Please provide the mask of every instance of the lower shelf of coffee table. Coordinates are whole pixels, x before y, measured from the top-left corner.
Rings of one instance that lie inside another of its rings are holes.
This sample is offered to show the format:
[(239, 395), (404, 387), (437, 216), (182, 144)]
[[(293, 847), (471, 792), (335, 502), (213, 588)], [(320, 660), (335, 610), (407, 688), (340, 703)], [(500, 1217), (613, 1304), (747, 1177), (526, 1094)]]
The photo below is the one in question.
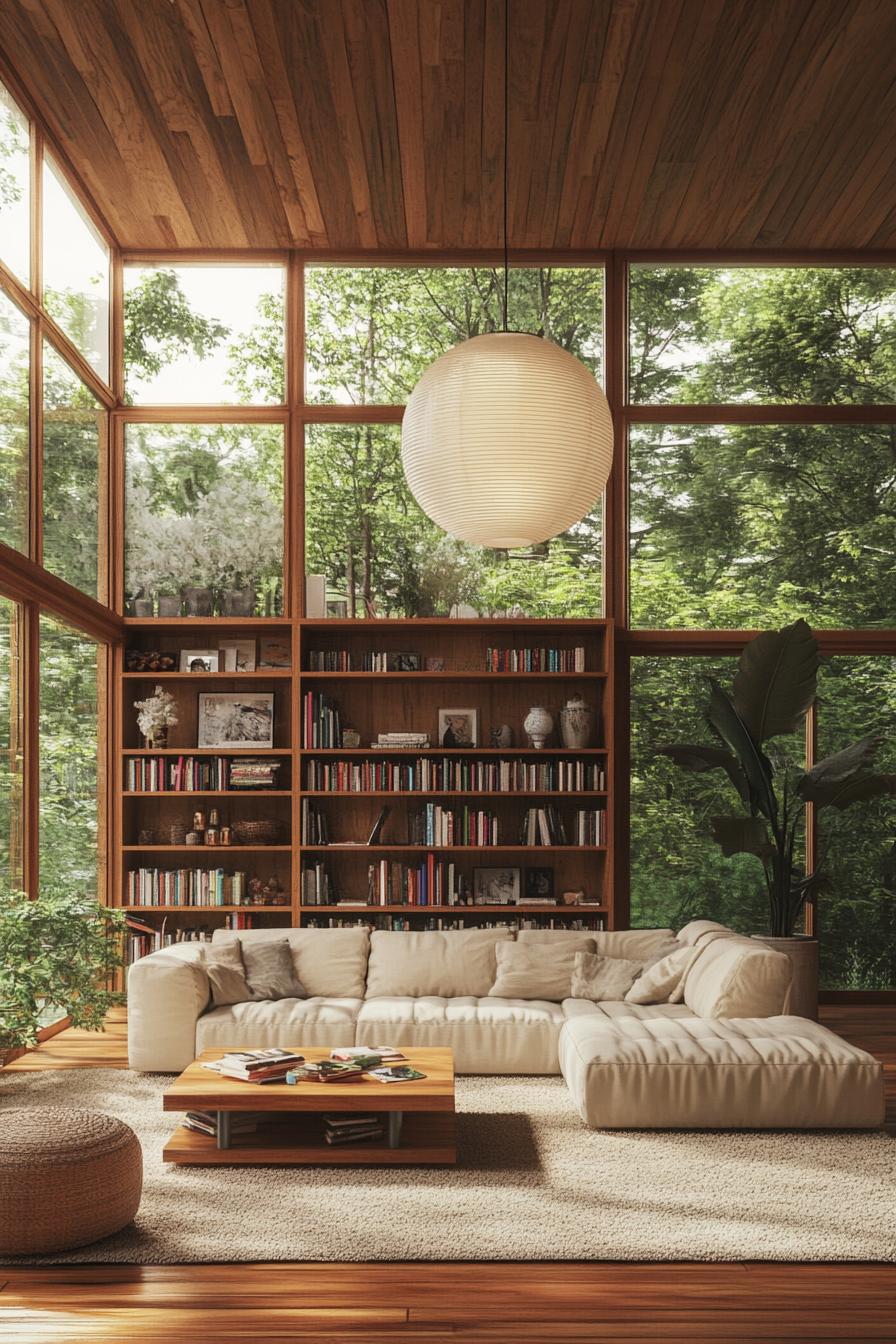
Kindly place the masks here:
[[(411, 1165), (451, 1165), (456, 1163), (456, 1114), (443, 1112), (404, 1112), (399, 1147), (390, 1148), (385, 1139), (333, 1145), (324, 1140), (322, 1115), (315, 1113), (281, 1113), (260, 1124), (254, 1133), (235, 1137), (230, 1147), (221, 1150), (213, 1137), (180, 1126), (163, 1149), (163, 1161), (186, 1165), (371, 1165), (388, 1166)], [(335, 1084), (332, 1111), (339, 1112), (338, 1088)]]

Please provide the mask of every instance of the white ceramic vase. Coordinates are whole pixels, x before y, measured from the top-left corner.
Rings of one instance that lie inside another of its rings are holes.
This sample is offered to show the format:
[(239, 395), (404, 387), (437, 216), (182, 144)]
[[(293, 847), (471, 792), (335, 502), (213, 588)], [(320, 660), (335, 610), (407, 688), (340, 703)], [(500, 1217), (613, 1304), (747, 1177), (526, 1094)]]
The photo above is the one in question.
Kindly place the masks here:
[(590, 744), (594, 720), (594, 711), (579, 695), (570, 698), (560, 712), (560, 730), (562, 742), (565, 748), (578, 749), (585, 748)]
[(533, 748), (542, 749), (554, 728), (554, 720), (549, 711), (543, 707), (537, 706), (530, 709), (523, 723), (523, 727), (531, 742)]

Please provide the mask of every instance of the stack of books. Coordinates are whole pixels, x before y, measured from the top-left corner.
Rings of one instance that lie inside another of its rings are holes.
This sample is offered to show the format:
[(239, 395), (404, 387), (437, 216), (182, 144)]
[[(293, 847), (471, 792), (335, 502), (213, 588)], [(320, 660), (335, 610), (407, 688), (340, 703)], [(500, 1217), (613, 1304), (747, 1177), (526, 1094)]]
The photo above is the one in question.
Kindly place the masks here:
[(226, 1053), (220, 1060), (206, 1063), (202, 1066), (226, 1077), (258, 1084), (286, 1081), (287, 1074), (304, 1064), (304, 1056), (289, 1050), (278, 1048), (270, 1048), (251, 1051)]
[[(182, 1123), (185, 1128), (217, 1138), (218, 1129), (217, 1118), (218, 1113), (213, 1111), (188, 1111)], [(233, 1137), (254, 1133), (257, 1129), (259, 1121), (268, 1118), (264, 1113), (239, 1113), (231, 1113), (230, 1124), (230, 1132)]]
[(325, 1114), (323, 1118), (324, 1122), (324, 1136), (327, 1144), (340, 1144), (372, 1139), (382, 1139), (384, 1132), (381, 1118), (375, 1115), (354, 1114)]
[(233, 759), (230, 765), (230, 787), (234, 789), (245, 789), (266, 790), (276, 788), (277, 773), (282, 762), (264, 758), (245, 757)]
[(406, 1060), (406, 1056), (396, 1048), (391, 1046), (350, 1046), (331, 1050), (331, 1059), (337, 1062), (346, 1062), (353, 1063), (358, 1067), (368, 1068), (377, 1067), (382, 1064)]
[(397, 749), (427, 749), (430, 745), (430, 738), (427, 733), (403, 732), (388, 732), (378, 734), (377, 739), (371, 743), (372, 749), (384, 748)]
[(297, 1082), (307, 1081), (325, 1083), (342, 1083), (354, 1081), (362, 1077), (365, 1070), (353, 1062), (338, 1062), (331, 1059), (304, 1064), (300, 1067), (291, 1069), (288, 1081)]

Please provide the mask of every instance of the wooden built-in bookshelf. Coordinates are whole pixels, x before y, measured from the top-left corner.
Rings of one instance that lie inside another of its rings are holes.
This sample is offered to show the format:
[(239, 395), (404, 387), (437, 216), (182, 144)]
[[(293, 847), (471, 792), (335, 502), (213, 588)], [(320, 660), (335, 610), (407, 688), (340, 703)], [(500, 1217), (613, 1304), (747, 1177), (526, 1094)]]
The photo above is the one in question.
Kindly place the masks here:
[[(181, 649), (215, 648), (220, 640), (249, 640), (273, 633), (291, 647), (291, 666), (236, 672), (132, 671), (119, 656), (114, 896), (144, 927), (175, 936), (207, 932), (224, 924), (259, 927), (369, 923), (380, 928), (460, 927), (494, 921), (561, 927), (613, 927), (613, 624), (599, 620), (335, 620), (127, 619), (127, 648), (179, 655)], [(284, 904), (240, 899), (209, 905), (134, 904), (128, 893), (128, 874), (139, 869), (219, 871), (282, 884)], [(273, 695), (273, 746), (196, 746), (200, 693), (240, 693)], [(248, 756), (277, 763), (275, 783), (264, 790), (238, 790), (219, 779), (214, 787), (154, 790), (135, 788), (129, 776), (155, 759), (154, 770), (167, 772), (185, 760), (231, 762)], [(513, 905), (458, 904), (429, 888), (426, 904), (410, 904), (401, 892), (405, 867), (432, 875), (440, 865), (466, 899), (472, 899), (474, 868), (519, 869), (519, 901)], [(280, 828), (275, 842), (208, 846), (171, 842), (171, 826), (192, 827), (193, 813), (215, 809), (231, 830), (237, 821), (275, 820)], [(498, 835), (495, 844), (420, 844), (413, 817), (428, 805), (452, 810), (460, 826), (464, 807), (487, 814)], [(139, 736), (133, 702), (150, 694), (159, 683), (177, 702), (178, 718), (163, 749), (149, 748)], [(585, 651), (578, 670), (488, 670), (487, 649)], [(361, 744), (316, 746), (306, 741), (305, 696), (324, 695), (339, 706), (340, 730), (357, 730)], [(581, 749), (561, 746), (559, 710), (572, 695), (580, 695), (596, 711), (592, 739)], [(442, 746), (436, 734), (439, 708), (471, 708), (479, 715), (476, 747)], [(331, 788), (337, 766), (345, 772), (374, 765), (404, 768), (399, 787)], [(553, 809), (552, 822), (563, 823), (565, 843), (525, 844), (519, 830), (528, 809)], [(521, 725), (532, 705), (546, 706), (555, 718), (555, 732), (542, 749), (533, 748)], [(556, 905), (527, 902), (526, 869), (550, 869)], [(358, 666), (371, 653), (411, 654), (419, 659), (419, 670), (364, 670)], [(429, 733), (430, 746), (405, 748), (371, 746), (380, 732)], [(318, 905), (302, 872), (324, 864), (333, 901)], [(309, 806), (326, 821), (327, 844), (301, 836), (303, 813)], [(601, 831), (600, 843), (574, 844), (576, 815), (581, 809)], [(351, 656), (352, 670), (318, 670), (311, 666), (312, 655)], [(504, 723), (514, 731), (514, 745), (495, 746), (490, 733)], [(374, 845), (364, 844), (384, 806), (390, 810)], [(562, 904), (563, 891), (585, 891), (584, 905)], [(456, 787), (459, 777), (490, 781), (499, 787)], [(423, 773), (438, 770), (453, 787), (440, 787)], [(538, 778), (522, 774), (522, 766), (539, 768)]]

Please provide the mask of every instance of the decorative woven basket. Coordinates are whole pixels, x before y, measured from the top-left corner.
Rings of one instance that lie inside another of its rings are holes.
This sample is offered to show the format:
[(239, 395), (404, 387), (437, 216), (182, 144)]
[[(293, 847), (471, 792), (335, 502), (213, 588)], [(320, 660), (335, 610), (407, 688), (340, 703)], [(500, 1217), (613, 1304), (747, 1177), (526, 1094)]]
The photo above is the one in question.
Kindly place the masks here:
[(232, 829), (233, 837), (237, 844), (249, 845), (268, 844), (276, 844), (281, 834), (281, 822), (274, 820), (260, 820), (238, 820), (233, 823)]

